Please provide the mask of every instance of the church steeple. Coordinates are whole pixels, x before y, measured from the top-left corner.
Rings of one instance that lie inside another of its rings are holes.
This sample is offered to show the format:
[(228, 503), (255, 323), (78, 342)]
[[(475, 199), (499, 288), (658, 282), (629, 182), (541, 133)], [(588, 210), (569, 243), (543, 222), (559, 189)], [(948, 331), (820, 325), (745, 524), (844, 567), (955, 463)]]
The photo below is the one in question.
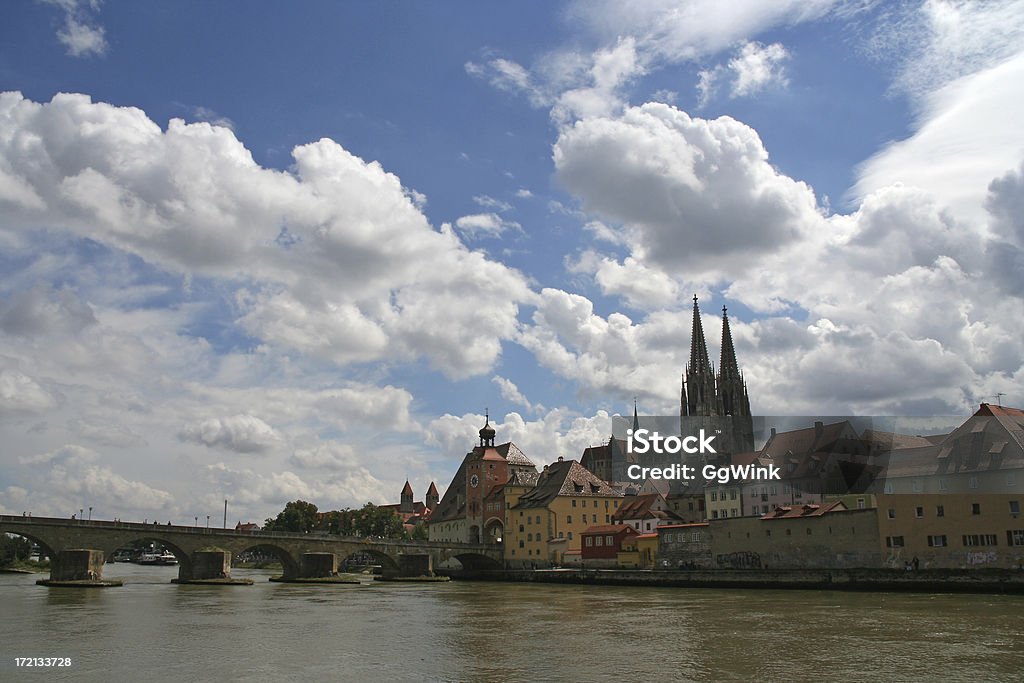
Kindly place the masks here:
[(634, 397), (634, 408), (633, 425), (633, 429), (634, 433), (640, 430), (640, 426), (638, 416), (637, 400)]
[(690, 358), (687, 370), (702, 371), (706, 369), (710, 371), (710, 362), (705, 340), (699, 308), (698, 299), (695, 293), (693, 300), (693, 309)]
[(685, 371), (684, 382), (681, 392), (681, 417), (690, 416), (708, 416), (717, 414), (717, 407), (714, 371), (710, 361), (705, 340), (697, 296), (693, 297), (693, 310), (690, 359)]
[(737, 361), (727, 311), (727, 307), (723, 306), (722, 341), (721, 358), (717, 380), (720, 411), (721, 415), (735, 415), (740, 416), (749, 415), (749, 400), (746, 394), (746, 388)]

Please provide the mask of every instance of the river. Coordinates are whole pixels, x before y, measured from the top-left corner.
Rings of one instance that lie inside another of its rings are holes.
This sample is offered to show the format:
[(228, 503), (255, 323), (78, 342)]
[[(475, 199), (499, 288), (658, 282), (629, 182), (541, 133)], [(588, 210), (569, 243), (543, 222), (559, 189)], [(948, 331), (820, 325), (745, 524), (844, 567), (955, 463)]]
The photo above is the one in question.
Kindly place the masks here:
[[(178, 568), (118, 564), (105, 567), (104, 578), (122, 578), (124, 586), (104, 589), (66, 589), (35, 586), (38, 575), (0, 574), (0, 680), (161, 681), (307, 680), (312, 681), (591, 681), (736, 680), (1021, 681), (1024, 671), (1024, 596), (952, 595), (773, 590), (729, 590), (459, 582), (424, 584), (379, 583), (364, 577), (363, 585), (295, 585), (268, 583), (269, 571), (233, 569), (233, 576), (254, 578), (253, 586), (180, 586), (168, 583)], [(71, 657), (70, 668), (14, 668), (14, 657)]]

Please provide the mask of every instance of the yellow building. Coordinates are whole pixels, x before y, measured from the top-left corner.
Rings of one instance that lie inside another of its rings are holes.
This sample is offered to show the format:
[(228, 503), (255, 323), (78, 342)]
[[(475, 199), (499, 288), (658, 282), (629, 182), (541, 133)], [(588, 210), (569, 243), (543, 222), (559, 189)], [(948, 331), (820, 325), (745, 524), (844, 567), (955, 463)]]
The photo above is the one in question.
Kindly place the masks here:
[[(516, 502), (507, 505), (503, 544), (506, 567), (536, 567), (562, 564), (565, 554), (578, 556), (581, 548), (581, 533), (593, 525), (611, 523), (611, 517), (618, 508), (623, 496), (608, 484), (575, 461), (559, 458), (557, 462), (544, 468), (533, 488), (519, 495)], [(518, 491), (510, 491), (509, 496), (517, 495)]]
[(894, 450), (890, 455), (880, 493), (876, 497), (881, 550), (884, 562), (887, 566), (929, 568), (1016, 568), (1024, 565), (1024, 521), (1021, 517), (1021, 508), (1024, 503), (1024, 410), (983, 403), (973, 416), (947, 436), (929, 446)]

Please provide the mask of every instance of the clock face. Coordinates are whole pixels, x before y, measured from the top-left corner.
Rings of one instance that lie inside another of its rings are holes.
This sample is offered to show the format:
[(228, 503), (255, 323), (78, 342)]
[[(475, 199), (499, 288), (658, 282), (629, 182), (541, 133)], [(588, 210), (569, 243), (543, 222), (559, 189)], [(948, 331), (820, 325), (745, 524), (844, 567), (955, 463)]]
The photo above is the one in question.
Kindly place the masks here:
[(479, 483), (479, 479), (478, 475), (474, 474), (473, 474), (470, 479), (470, 484), (473, 488), (477, 487)]

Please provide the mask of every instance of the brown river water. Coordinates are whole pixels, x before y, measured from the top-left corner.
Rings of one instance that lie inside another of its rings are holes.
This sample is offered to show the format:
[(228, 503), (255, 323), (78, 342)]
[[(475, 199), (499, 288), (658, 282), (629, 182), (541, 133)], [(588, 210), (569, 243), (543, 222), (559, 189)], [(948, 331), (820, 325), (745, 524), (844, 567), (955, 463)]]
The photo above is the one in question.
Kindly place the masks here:
[[(1024, 596), (869, 593), (826, 591), (695, 589), (454, 582), (439, 584), (388, 584), (364, 579), (361, 585), (292, 585), (269, 583), (270, 571), (235, 569), (234, 576), (254, 578), (252, 586), (178, 586), (169, 583), (177, 568), (107, 565), (103, 578), (122, 578), (123, 587), (85, 590), (36, 587), (36, 575), (0, 574), (0, 681), (373, 681), (794, 681), (827, 680), (888, 681), (1024, 681)], [(70, 657), (69, 667), (28, 668), (15, 666), (15, 657)]]

